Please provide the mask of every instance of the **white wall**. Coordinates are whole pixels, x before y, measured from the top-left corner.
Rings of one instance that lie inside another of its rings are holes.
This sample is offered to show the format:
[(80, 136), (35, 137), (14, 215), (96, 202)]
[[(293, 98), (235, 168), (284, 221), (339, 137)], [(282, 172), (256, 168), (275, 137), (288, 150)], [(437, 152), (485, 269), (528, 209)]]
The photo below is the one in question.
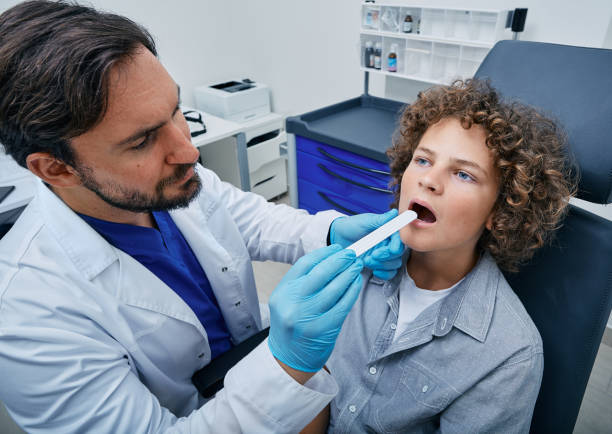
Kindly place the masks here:
[[(182, 88), (183, 103), (193, 105), (193, 90), (197, 85), (235, 78), (251, 78), (271, 86), (273, 110), (283, 114), (297, 114), (360, 95), (363, 91), (363, 74), (358, 70), (359, 54), (360, 0), (262, 0), (258, 1), (234, 0), (183, 0), (176, 2), (137, 0), (93, 0), (88, 3), (102, 9), (125, 15), (148, 28), (157, 41), (160, 59)], [(511, 9), (518, 7), (528, 7), (526, 27), (520, 39), (584, 46), (599, 47), (610, 43), (612, 4), (611, 0), (593, 0), (578, 2), (567, 0), (467, 0), (407, 1), (398, 0), (391, 2), (415, 5), (466, 8)], [(372, 75), (370, 81), (370, 92), (374, 95), (410, 102), (415, 98), (418, 91), (430, 86), (424, 83)], [(0, 12), (19, 2), (15, 0), (0, 0)], [(600, 213), (612, 220), (612, 207), (601, 208)]]
[[(296, 114), (362, 94), (363, 76), (358, 69), (358, 48), (361, 0), (262, 0), (258, 1), (234, 0), (182, 0), (177, 2), (134, 0), (91, 0), (93, 6), (125, 15), (147, 27), (156, 38), (161, 60), (183, 89), (183, 103), (193, 104), (193, 90), (196, 85), (229, 79), (248, 77), (271, 86), (273, 110), (285, 114)], [(520, 39), (598, 47), (602, 47), (612, 14), (612, 0), (592, 0), (579, 3), (567, 0), (468, 0), (406, 1), (398, 0), (394, 3), (470, 8), (502, 8), (529, 7), (526, 28)], [(369, 90), (375, 95), (410, 101), (426, 84), (397, 79), (386, 80), (379, 76), (372, 76)], [(0, 0), (0, 11), (19, 2), (14, 0)]]

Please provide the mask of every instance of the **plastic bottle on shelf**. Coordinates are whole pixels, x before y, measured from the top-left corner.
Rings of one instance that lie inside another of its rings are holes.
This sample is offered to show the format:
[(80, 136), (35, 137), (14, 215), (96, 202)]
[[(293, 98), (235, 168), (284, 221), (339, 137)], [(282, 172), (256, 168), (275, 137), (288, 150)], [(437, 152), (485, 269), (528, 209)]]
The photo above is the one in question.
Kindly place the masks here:
[(397, 46), (396, 44), (392, 44), (390, 50), (390, 52), (388, 56), (388, 69), (387, 67), (388, 72), (397, 72)]
[(374, 66), (374, 52), (373, 45), (372, 41), (366, 41), (365, 45), (364, 58), (364, 66), (368, 68), (373, 68)]
[(376, 42), (375, 46), (374, 55), (374, 68), (377, 69), (381, 69), (382, 46), (381, 42)]
[(413, 31), (413, 19), (409, 11), (408, 11), (402, 26), (402, 31), (405, 33), (412, 33)]

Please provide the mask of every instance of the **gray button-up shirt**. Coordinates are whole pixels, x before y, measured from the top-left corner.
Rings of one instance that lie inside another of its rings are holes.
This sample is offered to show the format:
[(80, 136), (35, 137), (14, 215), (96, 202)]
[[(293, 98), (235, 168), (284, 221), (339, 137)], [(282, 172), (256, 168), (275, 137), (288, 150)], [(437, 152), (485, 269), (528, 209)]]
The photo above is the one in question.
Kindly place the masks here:
[(366, 275), (365, 284), (359, 298), (344, 324), (328, 366), (339, 385), (340, 392), (331, 404), (329, 432), (348, 433), (368, 432), (403, 433), (454, 432), (459, 433), (503, 433), (528, 432), (543, 373), (543, 351), (540, 335), (517, 296), (513, 292), (490, 255), (484, 254), (471, 272), (448, 296), (425, 309), (394, 342), (394, 335), (398, 316), (400, 274), (387, 283)]

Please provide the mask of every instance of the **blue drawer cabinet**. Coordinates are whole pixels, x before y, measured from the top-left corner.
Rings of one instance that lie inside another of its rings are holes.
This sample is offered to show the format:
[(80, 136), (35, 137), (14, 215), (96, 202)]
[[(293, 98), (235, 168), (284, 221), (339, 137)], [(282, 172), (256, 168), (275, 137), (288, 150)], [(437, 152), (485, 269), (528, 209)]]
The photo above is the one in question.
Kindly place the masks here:
[(402, 107), (401, 103), (368, 96), (357, 98), (296, 117), (287, 119), (287, 132), (295, 135), (298, 200), (298, 206), (312, 213), (329, 209), (335, 209), (346, 214), (369, 212), (381, 213), (387, 211), (394, 198), (389, 185), (391, 179), (385, 150), (391, 145), (391, 138), (396, 126), (396, 122)]
[[(393, 193), (388, 186), (390, 180), (389, 169), (385, 164), (345, 151), (298, 136), (296, 140), (299, 204), (300, 208), (308, 208), (318, 210), (333, 208), (345, 213), (353, 214), (363, 212), (383, 212), (389, 209), (389, 205), (393, 199)], [(316, 144), (317, 155), (304, 151), (304, 142), (308, 145)], [(306, 191), (305, 185), (314, 190)], [(317, 199), (315, 207), (312, 199)]]

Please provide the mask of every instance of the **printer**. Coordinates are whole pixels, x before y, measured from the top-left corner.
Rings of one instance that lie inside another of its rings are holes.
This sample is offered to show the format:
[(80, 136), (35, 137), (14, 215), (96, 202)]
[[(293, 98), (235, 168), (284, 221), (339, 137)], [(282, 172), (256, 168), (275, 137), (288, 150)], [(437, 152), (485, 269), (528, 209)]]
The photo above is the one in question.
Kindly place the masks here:
[(270, 96), (268, 86), (253, 81), (249, 79), (233, 80), (221, 83), (196, 87), (195, 92), (196, 108), (203, 111), (231, 121), (242, 122), (250, 120), (270, 113)]

